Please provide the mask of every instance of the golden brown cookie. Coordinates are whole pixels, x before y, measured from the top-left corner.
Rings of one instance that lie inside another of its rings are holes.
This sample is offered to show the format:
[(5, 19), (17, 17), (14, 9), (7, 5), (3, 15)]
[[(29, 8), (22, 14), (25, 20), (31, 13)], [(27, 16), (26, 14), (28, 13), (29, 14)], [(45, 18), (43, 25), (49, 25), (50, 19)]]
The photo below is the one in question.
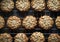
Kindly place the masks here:
[(27, 29), (33, 29), (37, 24), (37, 19), (33, 16), (26, 16), (23, 20), (23, 21), (22, 25)]
[(47, 5), (48, 9), (52, 11), (59, 11), (60, 9), (60, 0), (48, 0)]
[(16, 8), (20, 11), (26, 11), (30, 8), (30, 4), (29, 0), (17, 0), (16, 3)]
[(31, 4), (32, 8), (36, 10), (37, 11), (41, 11), (45, 9), (45, 0), (32, 0)]
[(7, 33), (2, 33), (4, 34), (0, 34), (0, 42), (12, 42), (12, 36), (11, 35)]
[(48, 42), (60, 42), (60, 36), (59, 35), (54, 33), (55, 34), (50, 34), (50, 36), (48, 38)]
[(5, 23), (5, 21), (3, 17), (1, 15), (0, 18), (0, 29), (4, 27)]
[(49, 16), (45, 15), (43, 17), (42, 15), (39, 19), (39, 26), (46, 30), (50, 29), (53, 25), (54, 23), (53, 19)]
[(56, 20), (55, 21), (57, 28), (60, 29), (60, 16), (57, 16)]
[(18, 33), (14, 38), (14, 42), (28, 42), (28, 37), (23, 33)]
[(39, 32), (35, 32), (31, 35), (30, 40), (32, 42), (45, 42), (45, 38), (43, 34), (44, 33)]
[(19, 17), (15, 16), (10, 16), (7, 21), (8, 28), (9, 27), (12, 29), (18, 29), (16, 28), (20, 27), (21, 23), (21, 19)]
[(11, 0), (3, 0), (0, 4), (1, 10), (5, 12), (9, 12), (13, 10), (12, 9), (14, 8), (14, 2)]

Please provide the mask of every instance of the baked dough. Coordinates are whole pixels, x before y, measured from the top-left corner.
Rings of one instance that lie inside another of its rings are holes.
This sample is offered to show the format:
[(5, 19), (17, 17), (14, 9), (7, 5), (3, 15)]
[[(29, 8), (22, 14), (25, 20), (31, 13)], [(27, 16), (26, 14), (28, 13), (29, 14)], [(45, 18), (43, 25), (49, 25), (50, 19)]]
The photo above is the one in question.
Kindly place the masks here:
[(11, 28), (12, 29), (18, 29), (16, 28), (20, 27), (21, 23), (21, 19), (19, 17), (15, 16), (10, 16), (7, 21), (7, 26)]
[(9, 12), (13, 10), (14, 6), (14, 2), (11, 0), (3, 0), (0, 4), (0, 6), (1, 10), (5, 12)]
[(60, 29), (60, 16), (57, 16), (56, 20), (55, 21), (57, 28)]
[(48, 9), (52, 11), (59, 11), (60, 9), (60, 0), (48, 0), (47, 5)]
[(37, 19), (33, 16), (26, 16), (23, 20), (23, 26), (27, 29), (33, 29), (37, 24)]
[(22, 33), (18, 33), (14, 38), (14, 42), (28, 42), (28, 36), (27, 38), (26, 34)]
[(30, 4), (29, 0), (17, 0), (16, 3), (16, 8), (20, 11), (26, 11), (30, 8)]
[(50, 29), (53, 25), (54, 23), (53, 19), (49, 16), (45, 15), (43, 17), (42, 15), (39, 19), (39, 26), (46, 30)]
[(41, 11), (45, 9), (45, 0), (32, 0), (31, 5), (33, 9), (37, 11)]
[(45, 38), (43, 34), (44, 33), (39, 32), (35, 32), (31, 35), (30, 40), (32, 42), (45, 42)]
[(0, 42), (12, 42), (12, 36), (10, 34), (6, 33), (2, 33), (1, 35), (0, 33)]
[(60, 36), (59, 35), (54, 33), (55, 34), (50, 34), (50, 36), (48, 38), (48, 42), (60, 42)]

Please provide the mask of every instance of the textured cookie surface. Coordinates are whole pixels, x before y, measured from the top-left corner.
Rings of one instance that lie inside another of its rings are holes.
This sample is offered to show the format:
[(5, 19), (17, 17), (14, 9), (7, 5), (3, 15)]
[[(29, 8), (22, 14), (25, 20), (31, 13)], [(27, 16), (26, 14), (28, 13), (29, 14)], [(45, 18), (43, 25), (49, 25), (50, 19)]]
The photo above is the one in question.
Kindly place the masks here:
[(60, 29), (60, 16), (57, 17), (55, 22), (58, 29)]
[(16, 3), (16, 8), (20, 11), (26, 11), (30, 8), (30, 4), (29, 0), (17, 0)]
[(12, 38), (10, 34), (6, 33), (2, 33), (4, 34), (0, 34), (0, 42), (12, 42)]
[(47, 5), (50, 10), (55, 11), (59, 11), (60, 9), (60, 0), (48, 0)]
[(54, 24), (53, 20), (50, 16), (44, 15), (46, 16), (41, 16), (39, 19), (39, 26), (46, 30), (50, 29), (53, 25)]
[(37, 11), (41, 11), (45, 9), (45, 0), (32, 0), (31, 4), (32, 8), (33, 8)]
[(60, 42), (60, 36), (57, 34), (50, 34), (50, 36), (48, 38), (48, 42)]
[(31, 36), (30, 38), (31, 42), (44, 42), (45, 41), (45, 37), (44, 37), (43, 33), (39, 32), (34, 32)]
[(25, 16), (27, 17), (23, 19), (23, 26), (27, 29), (32, 29), (37, 25), (37, 21), (35, 17), (33, 16)]
[(3, 17), (1, 15), (0, 18), (0, 29), (4, 27), (5, 23), (5, 21)]
[(23, 33), (18, 33), (14, 38), (15, 40), (13, 41), (18, 42), (28, 42), (28, 37)]
[(21, 19), (19, 17), (15, 16), (10, 16), (7, 21), (8, 28), (9, 26), (11, 29), (15, 29), (19, 27), (20, 27), (21, 23)]
[(13, 11), (12, 10), (14, 7), (14, 2), (11, 0), (3, 0), (0, 4), (1, 6), (1, 10), (7, 12)]

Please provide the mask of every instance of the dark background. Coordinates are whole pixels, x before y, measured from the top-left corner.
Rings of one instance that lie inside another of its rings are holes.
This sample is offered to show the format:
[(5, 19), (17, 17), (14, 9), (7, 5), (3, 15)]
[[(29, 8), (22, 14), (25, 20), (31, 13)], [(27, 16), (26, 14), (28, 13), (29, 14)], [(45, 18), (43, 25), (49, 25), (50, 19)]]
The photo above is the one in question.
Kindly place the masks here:
[[(6, 22), (7, 22), (8, 17), (11, 16), (15, 15), (21, 18), (22, 19), (26, 17), (28, 15), (32, 15), (36, 17), (38, 22), (39, 17), (44, 16), (42, 15), (48, 15), (52, 17), (55, 22), (55, 20), (57, 16), (60, 16), (60, 10), (59, 12), (55, 12), (48, 10), (47, 6), (46, 9), (40, 12), (36, 11), (35, 10), (31, 8), (27, 11), (23, 12), (20, 12), (20, 11), (16, 9), (16, 7), (14, 7), (14, 9), (10, 12), (7, 13), (0, 10), (0, 15), (4, 17), (5, 21)], [(13, 30), (11, 30), (11, 29), (7, 27), (6, 23), (5, 23), (5, 24), (4, 28), (0, 29), (0, 33), (5, 33), (6, 32), (12, 35), (13, 38), (17, 33), (26, 33), (26, 34), (29, 38), (33, 32), (38, 32), (36, 31), (44, 33), (46, 40), (46, 42), (47, 42), (47, 40), (48, 36), (52, 33), (55, 33), (60, 34), (60, 30), (58, 29), (57, 28), (55, 24), (56, 23), (54, 23), (53, 27), (49, 30), (40, 29), (42, 28), (38, 26), (38, 23), (36, 27), (34, 27), (36, 28), (31, 30), (27, 30), (22, 26), (17, 29)], [(14, 4), (16, 1), (17, 0), (14, 0)], [(1, 3), (2, 0), (0, 0)], [(48, 0), (44, 1), (47, 2), (47, 1)], [(30, 42), (29, 40), (28, 42)], [(31, 3), (31, 0), (30, 1)], [(45, 14), (45, 13), (46, 13), (47, 14)]]

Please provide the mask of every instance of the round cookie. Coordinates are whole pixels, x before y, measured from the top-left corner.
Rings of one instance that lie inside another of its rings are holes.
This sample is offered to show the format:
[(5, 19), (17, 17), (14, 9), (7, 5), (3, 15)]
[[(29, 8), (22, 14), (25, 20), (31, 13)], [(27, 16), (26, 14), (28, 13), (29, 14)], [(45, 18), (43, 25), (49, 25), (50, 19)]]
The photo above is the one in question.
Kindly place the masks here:
[(39, 32), (35, 32), (31, 35), (30, 40), (32, 42), (45, 42), (45, 38), (43, 34), (44, 33)]
[(43, 17), (42, 15), (39, 19), (39, 26), (46, 30), (50, 29), (53, 25), (54, 23), (53, 19), (49, 16), (45, 15)]
[(48, 42), (60, 42), (60, 36), (59, 35), (54, 33), (55, 34), (50, 34), (50, 36), (48, 38)]
[(12, 38), (10, 34), (6, 33), (2, 33), (4, 34), (0, 34), (0, 42), (12, 42)]
[(36, 10), (37, 11), (41, 11), (45, 9), (45, 0), (32, 0), (31, 4), (32, 8)]
[(29, 0), (17, 0), (16, 3), (16, 8), (20, 11), (26, 11), (30, 8), (30, 4)]
[(4, 27), (5, 23), (5, 21), (3, 17), (1, 15), (0, 18), (0, 29)]
[(47, 5), (48, 9), (52, 11), (59, 11), (60, 9), (60, 0), (48, 0)]
[(57, 16), (56, 20), (55, 21), (57, 28), (60, 29), (60, 16)]
[(23, 20), (23, 21), (22, 25), (27, 29), (34, 29), (34, 28), (37, 24), (37, 19), (33, 16), (29, 15), (31, 16), (26, 16)]
[(21, 19), (19, 17), (15, 16), (10, 16), (7, 21), (8, 28), (9, 27), (12, 29), (18, 29), (16, 28), (20, 27), (21, 23)]
[(18, 33), (14, 38), (14, 42), (28, 42), (28, 37), (23, 33)]
[(13, 7), (14, 9), (14, 2), (11, 0), (3, 0), (0, 4), (0, 6), (1, 10), (5, 12), (9, 12), (12, 11)]

